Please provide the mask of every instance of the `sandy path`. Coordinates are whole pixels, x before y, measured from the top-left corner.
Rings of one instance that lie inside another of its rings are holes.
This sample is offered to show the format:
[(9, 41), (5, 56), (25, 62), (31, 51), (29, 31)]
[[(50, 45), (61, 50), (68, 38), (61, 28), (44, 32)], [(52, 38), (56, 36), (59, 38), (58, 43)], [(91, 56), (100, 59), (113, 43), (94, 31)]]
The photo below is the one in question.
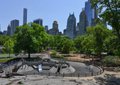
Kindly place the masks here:
[(103, 78), (106, 74), (113, 75), (114, 75), (120, 79), (120, 72), (112, 72), (106, 71), (102, 74), (97, 76), (89, 77), (63, 77), (49, 76), (32, 75), (24, 76), (19, 76), (13, 77), (9, 79), (8, 77), (8, 79), (2, 78), (0, 78), (0, 84), (3, 85), (20, 85), (19, 82), (23, 83), (21, 84), (24, 85), (101, 85), (95, 82), (99, 82), (94, 78)]

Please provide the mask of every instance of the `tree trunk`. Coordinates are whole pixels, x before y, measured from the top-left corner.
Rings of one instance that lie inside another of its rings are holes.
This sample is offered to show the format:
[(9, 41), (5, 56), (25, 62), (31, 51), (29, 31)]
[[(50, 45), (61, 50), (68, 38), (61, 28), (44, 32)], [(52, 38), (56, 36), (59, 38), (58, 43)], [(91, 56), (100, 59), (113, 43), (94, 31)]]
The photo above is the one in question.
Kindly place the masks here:
[(9, 59), (10, 57), (10, 49), (9, 51)]
[(30, 53), (29, 51), (28, 54), (28, 58), (31, 58)]

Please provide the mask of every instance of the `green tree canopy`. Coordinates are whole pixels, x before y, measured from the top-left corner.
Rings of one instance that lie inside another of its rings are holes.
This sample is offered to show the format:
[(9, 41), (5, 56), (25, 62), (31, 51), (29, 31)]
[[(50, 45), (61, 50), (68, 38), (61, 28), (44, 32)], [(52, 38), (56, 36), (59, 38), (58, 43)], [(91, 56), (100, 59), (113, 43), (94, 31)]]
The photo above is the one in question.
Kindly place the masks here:
[(4, 35), (0, 35), (0, 45), (4, 45), (4, 44), (9, 38), (9, 36)]
[(68, 53), (74, 49), (73, 46), (74, 48), (74, 44), (73, 40), (72, 40), (65, 36), (61, 35), (56, 35), (52, 36), (51, 34), (50, 39), (50, 45), (51, 49), (64, 53)]
[(104, 44), (104, 42), (106, 38), (110, 35), (110, 30), (108, 29), (103, 25), (97, 25), (94, 27), (89, 27), (87, 30), (88, 34), (93, 36), (93, 39), (95, 43), (94, 44), (94, 48), (97, 55), (100, 56), (102, 51), (103, 53), (105, 51), (104, 47), (105, 49)]
[[(9, 39), (5, 41), (4, 45), (4, 49), (3, 49), (5, 53), (10, 53), (8, 54), (13, 53), (14, 42), (13, 39), (9, 38)], [(10, 55), (9, 54), (9, 56), (10, 56)]]
[(69, 39), (70, 38), (63, 37), (63, 39), (61, 43), (62, 44), (61, 47), (61, 52), (64, 53), (69, 53), (69, 52), (74, 50), (74, 44), (73, 40)]
[(105, 39), (104, 43), (105, 49), (108, 53), (108, 54), (113, 55), (115, 55), (117, 50), (118, 45), (117, 47), (118, 43), (117, 44), (118, 40), (117, 35), (116, 37), (113, 33), (112, 35), (110, 35)]
[(120, 0), (91, 0), (93, 7), (97, 6), (100, 17), (101, 18), (105, 21), (110, 25), (111, 25), (116, 34), (119, 38), (120, 41)]
[(83, 35), (81, 36), (77, 36), (74, 40), (75, 47), (77, 51), (78, 52), (83, 53), (84, 50), (83, 49), (82, 41), (83, 41), (85, 36)]
[(94, 48), (95, 50), (94, 45), (95, 45), (94, 36), (92, 35), (87, 35), (89, 34), (85, 35), (84, 36), (84, 37), (81, 43), (82, 45), (82, 47), (84, 51), (84, 53), (90, 55), (93, 51), (94, 53)]
[(24, 51), (28, 53), (29, 54), (28, 57), (30, 57), (30, 53), (37, 52), (38, 52), (43, 48), (41, 47), (44, 42), (44, 39), (46, 39), (46, 35), (47, 35), (43, 27), (37, 24), (32, 23), (31, 25), (26, 25), (28, 24), (18, 27), (15, 34), (15, 41), (16, 39), (14, 49), (16, 53), (21, 53), (19, 52)]

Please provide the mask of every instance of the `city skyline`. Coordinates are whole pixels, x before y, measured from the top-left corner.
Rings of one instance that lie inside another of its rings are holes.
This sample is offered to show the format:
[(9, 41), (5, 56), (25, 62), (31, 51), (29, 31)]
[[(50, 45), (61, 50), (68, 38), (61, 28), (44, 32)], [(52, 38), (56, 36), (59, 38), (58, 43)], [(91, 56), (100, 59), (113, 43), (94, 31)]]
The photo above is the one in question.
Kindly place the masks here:
[[(82, 10), (83, 7), (84, 9), (85, 3), (87, 0), (82, 1), (78, 0), (74, 1), (75, 0), (68, 1), (70, 0), (65, 1), (61, 0), (62, 1), (54, 1), (56, 0), (50, 1), (47, 0), (43, 1), (27, 1), (29, 0), (23, 1), (24, 0), (18, 1), (15, 0), (11, 1), (7, 1), (7, 2), (6, 4), (6, 0), (1, 2), (0, 10), (5, 10), (1, 13), (0, 18), (0, 22), (2, 32), (3, 30), (7, 30), (7, 27), (10, 21), (14, 19), (18, 19), (20, 21), (20, 25), (22, 25), (23, 21), (22, 16), (23, 18), (23, 8), (27, 8), (28, 10), (28, 22), (31, 22), (36, 19), (39, 18), (43, 19), (43, 26), (48, 25), (50, 30), (52, 28), (52, 24), (54, 20), (57, 20), (59, 24), (59, 30), (63, 32), (63, 31), (66, 27), (67, 19), (69, 15), (69, 13), (73, 13), (73, 11), (77, 20), (78, 23), (79, 19), (79, 15)], [(11, 2), (13, 4), (8, 3), (8, 2)], [(7, 5), (7, 8), (6, 6)]]

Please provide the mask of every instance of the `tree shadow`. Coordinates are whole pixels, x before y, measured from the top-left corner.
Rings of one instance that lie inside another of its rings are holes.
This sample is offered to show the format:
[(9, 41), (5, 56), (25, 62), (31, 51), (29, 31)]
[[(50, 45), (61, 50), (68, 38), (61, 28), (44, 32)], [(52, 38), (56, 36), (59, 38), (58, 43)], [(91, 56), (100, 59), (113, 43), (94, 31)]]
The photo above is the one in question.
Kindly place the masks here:
[(120, 78), (116, 77), (113, 75), (112, 76), (108, 76), (106, 79), (106, 85), (120, 85)]
[(99, 83), (101, 85), (120, 85), (120, 78), (116, 77), (115, 76), (115, 75), (106, 74), (104, 77), (100, 77), (94, 78), (98, 81), (96, 82)]

